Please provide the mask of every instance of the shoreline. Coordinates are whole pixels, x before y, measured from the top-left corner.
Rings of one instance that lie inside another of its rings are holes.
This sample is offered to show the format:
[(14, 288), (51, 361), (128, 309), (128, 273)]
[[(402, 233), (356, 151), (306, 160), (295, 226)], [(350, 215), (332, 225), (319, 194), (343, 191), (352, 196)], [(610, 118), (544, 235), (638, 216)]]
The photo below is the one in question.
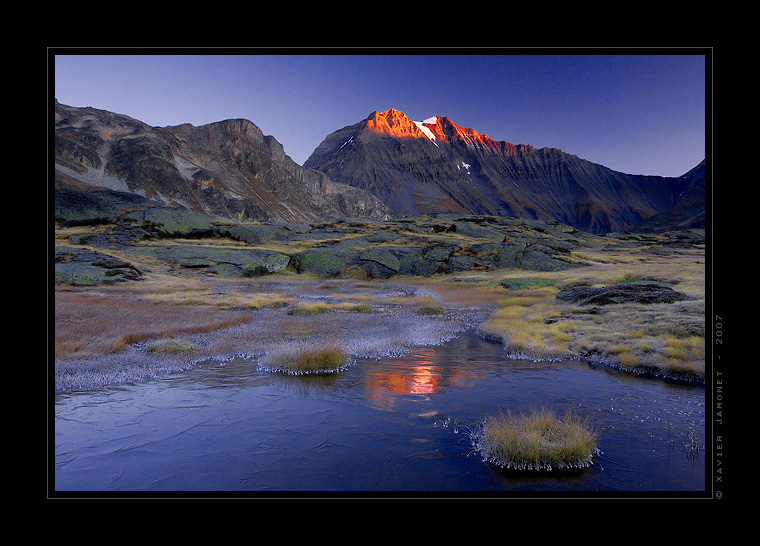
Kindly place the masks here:
[[(320, 313), (318, 319), (309, 314), (291, 315), (283, 308), (269, 308), (247, 311), (252, 318), (249, 322), (210, 332), (191, 335), (180, 335), (136, 342), (117, 352), (92, 355), (85, 358), (57, 359), (54, 364), (53, 381), (55, 394), (75, 391), (107, 388), (148, 379), (164, 374), (187, 371), (201, 362), (210, 361), (223, 363), (239, 359), (250, 360), (260, 367), (266, 367), (268, 356), (300, 346), (338, 346), (353, 359), (378, 359), (406, 354), (413, 347), (440, 345), (467, 331), (474, 329), (489, 313), (483, 309), (448, 309), (445, 313), (431, 315), (423, 314), (407, 306), (392, 307), (375, 305), (369, 313), (338, 309)], [(150, 350), (167, 339), (184, 344), (189, 348), (173, 353)]]
[[(338, 346), (352, 359), (379, 359), (403, 355), (414, 347), (440, 345), (468, 331), (487, 341), (501, 344), (506, 358), (536, 362), (583, 361), (637, 375), (688, 384), (704, 384), (704, 378), (669, 373), (664, 369), (627, 367), (605, 358), (569, 352), (552, 356), (511, 351), (502, 337), (485, 332), (481, 328), (499, 308), (498, 306), (456, 307), (436, 292), (436, 285), (422, 281), (409, 283), (342, 280), (315, 280), (270, 277), (263, 281), (215, 284), (217, 291), (230, 297), (249, 291), (258, 295), (274, 290), (291, 298), (295, 292), (305, 302), (334, 301), (340, 295), (343, 301), (314, 314), (292, 314), (297, 305), (289, 307), (274, 305), (252, 310), (229, 308), (219, 313), (246, 313), (250, 321), (208, 332), (158, 337), (134, 342), (115, 352), (95, 354), (84, 358), (55, 359), (53, 374), (54, 394), (105, 389), (189, 370), (203, 362), (227, 362), (238, 359), (249, 360), (260, 368), (266, 368), (267, 357), (280, 351), (303, 345), (318, 346), (330, 344)], [(429, 298), (443, 305), (443, 313), (421, 314), (415, 305)], [(369, 310), (357, 311), (341, 306), (346, 300), (369, 301)], [(161, 344), (171, 342), (175, 345), (162, 350)]]
[[(96, 375), (118, 374), (130, 367), (129, 377), (148, 376), (197, 358), (228, 354), (265, 355), (265, 347), (302, 341), (327, 342), (339, 330), (348, 355), (368, 353), (370, 347), (402, 347), (418, 337), (418, 332), (404, 331), (403, 323), (395, 333), (389, 324), (410, 322), (425, 328), (451, 313), (484, 313), (476, 323), (462, 319), (443, 328), (456, 333), (466, 325), (502, 344), (507, 356), (532, 360), (583, 359), (632, 373), (689, 382), (705, 382), (707, 361), (704, 234), (698, 230), (657, 234), (585, 234), (556, 222), (447, 215), (382, 222), (339, 221), (301, 226), (239, 225), (233, 233), (228, 226), (193, 236), (169, 222), (160, 234), (154, 224), (134, 225), (121, 220), (105, 226), (56, 226), (54, 358), (55, 383), (72, 384), (67, 378), (90, 373), (93, 378), (80, 384), (101, 384)], [(364, 324), (368, 331), (351, 340), (347, 328)], [(258, 319), (263, 312), (276, 319), (277, 329)], [(380, 334), (370, 329), (373, 320), (384, 327)], [(118, 362), (128, 355), (135, 360), (131, 367)], [(207, 340), (220, 333), (212, 351)], [(228, 331), (245, 333), (237, 340)]]

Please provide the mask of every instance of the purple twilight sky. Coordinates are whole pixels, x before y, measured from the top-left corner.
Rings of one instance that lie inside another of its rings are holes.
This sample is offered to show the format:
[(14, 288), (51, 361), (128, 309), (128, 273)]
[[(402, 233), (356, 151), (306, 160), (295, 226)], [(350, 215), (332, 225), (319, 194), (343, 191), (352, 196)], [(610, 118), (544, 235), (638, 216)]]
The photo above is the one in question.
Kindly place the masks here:
[(686, 55), (670, 55), (655, 51), (650, 55), (627, 54), (627, 50), (615, 50), (615, 54), (567, 54), (552, 50), (551, 54), (519, 55), (508, 49), (497, 55), (481, 55), (476, 48), (459, 55), (396, 55), (392, 49), (371, 55), (261, 54), (261, 50), (239, 51), (211, 50), (211, 54), (199, 55), (181, 49), (124, 55), (118, 49), (92, 53), (87, 48), (54, 55), (54, 95), (61, 103), (78, 107), (89, 106), (124, 114), (156, 127), (189, 123), (197, 125), (233, 118), (247, 118), (281, 143), (291, 158), (301, 165), (329, 133), (366, 118), (371, 112), (395, 108), (415, 120), (445, 115), (459, 125), (511, 143), (555, 148), (624, 173), (680, 176), (695, 166), (706, 156), (706, 59), (702, 49)]

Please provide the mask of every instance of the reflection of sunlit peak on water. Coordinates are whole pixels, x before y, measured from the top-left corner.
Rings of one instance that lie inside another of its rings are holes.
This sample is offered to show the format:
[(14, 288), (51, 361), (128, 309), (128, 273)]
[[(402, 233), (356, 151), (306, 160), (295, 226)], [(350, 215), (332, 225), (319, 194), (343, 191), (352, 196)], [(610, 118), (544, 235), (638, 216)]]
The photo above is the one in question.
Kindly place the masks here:
[[(521, 492), (581, 492), (622, 495), (632, 492), (705, 492), (709, 439), (705, 432), (706, 387), (622, 375), (621, 371), (595, 367), (584, 361), (518, 365), (517, 361), (504, 359), (504, 347), (468, 333), (433, 349), (433, 366), (420, 366), (413, 354), (422, 352), (414, 346), (403, 357), (361, 360), (344, 373), (306, 378), (259, 372), (256, 357), (199, 363), (192, 369), (116, 389), (67, 393), (55, 399), (55, 491), (149, 491), (316, 492), (460, 492), (464, 495)], [(472, 457), (472, 436), (484, 416), (510, 411), (515, 414), (546, 405), (590, 421), (602, 451), (591, 468), (536, 474), (502, 470)], [(419, 381), (437, 389), (438, 394), (408, 395)]]
[(381, 393), (391, 392), (402, 395), (424, 395), (437, 393), (442, 383), (442, 377), (437, 367), (429, 365), (431, 361), (427, 361), (428, 365), (399, 366), (395, 365), (390, 367), (388, 371), (374, 373), (368, 379), (368, 387), (374, 393), (373, 397), (377, 400), (382, 398)]
[(428, 368), (421, 368), (410, 377), (410, 394), (418, 395), (419, 394), (431, 394), (437, 392), (440, 381), (440, 374), (437, 373)]
[(433, 364), (432, 358), (435, 353), (433, 349), (429, 348), (426, 348), (415, 351), (413, 355), (414, 360), (414, 364), (422, 366), (432, 366)]

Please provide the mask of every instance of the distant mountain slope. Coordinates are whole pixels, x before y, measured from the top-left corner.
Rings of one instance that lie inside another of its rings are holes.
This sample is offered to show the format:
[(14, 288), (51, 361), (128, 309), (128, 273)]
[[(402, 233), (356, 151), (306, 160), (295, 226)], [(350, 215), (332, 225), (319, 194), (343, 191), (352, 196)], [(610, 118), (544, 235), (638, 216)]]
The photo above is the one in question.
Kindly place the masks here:
[[(384, 112), (373, 112), (366, 119), (328, 135), (303, 165), (327, 173), (333, 180), (370, 191), (401, 216), (441, 212), (498, 215), (559, 221), (589, 232), (628, 231), (646, 226), (645, 221), (659, 214), (662, 221), (649, 226), (668, 229), (668, 213), (683, 201), (682, 195), (686, 190), (694, 199), (690, 204), (700, 207), (698, 187), (687, 179), (624, 174), (552, 148), (536, 149), (532, 146), (496, 141), (471, 129), (460, 127), (447, 117), (435, 117), (419, 122), (412, 121), (402, 112), (391, 109)], [(704, 212), (704, 196), (700, 208)]]
[(271, 136), (265, 136), (252, 122), (242, 119), (228, 120), (197, 127), (188, 124), (171, 127), (152, 127), (130, 117), (98, 109), (66, 106), (55, 101), (55, 183), (57, 189), (84, 191), (101, 188), (133, 193), (168, 204), (219, 217), (242, 221), (296, 222), (347, 217), (387, 218), (391, 212), (376, 197), (361, 189), (333, 182), (326, 174), (300, 167), (286, 155), (280, 143)]
[(646, 220), (640, 227), (641, 229), (657, 231), (677, 229), (705, 228), (705, 209), (706, 189), (705, 160), (681, 177), (682, 181), (681, 185), (683, 188), (677, 197), (674, 207), (664, 212), (656, 214)]

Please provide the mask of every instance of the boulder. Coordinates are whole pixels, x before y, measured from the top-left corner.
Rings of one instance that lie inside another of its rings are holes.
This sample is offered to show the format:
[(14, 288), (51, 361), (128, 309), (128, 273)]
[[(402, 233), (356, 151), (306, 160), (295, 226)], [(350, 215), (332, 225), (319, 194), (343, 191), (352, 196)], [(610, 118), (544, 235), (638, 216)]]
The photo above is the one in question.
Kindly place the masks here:
[(307, 224), (233, 224), (218, 227), (220, 234), (225, 235), (233, 239), (243, 241), (249, 244), (261, 244), (276, 240), (288, 241), (300, 238), (311, 231), (311, 226)]
[(635, 284), (620, 284), (597, 288), (585, 286), (579, 286), (564, 288), (557, 293), (556, 298), (561, 300), (568, 301), (581, 305), (603, 305), (627, 303), (653, 304), (658, 303), (669, 303), (691, 299), (692, 297), (658, 283), (637, 283)]
[(469, 237), (487, 239), (499, 242), (504, 241), (505, 235), (499, 231), (470, 222), (455, 222), (453, 227), (456, 233)]
[(87, 249), (67, 247), (55, 247), (55, 261), (54, 270), (56, 283), (65, 283), (82, 286), (131, 280), (142, 280), (142, 273), (133, 265), (119, 258), (99, 252)]
[(227, 226), (218, 229), (221, 233), (233, 239), (245, 242), (249, 244), (262, 244), (274, 240), (286, 239), (292, 232), (282, 227), (271, 225), (243, 224)]
[(444, 246), (434, 246), (423, 249), (423, 254), (416, 265), (416, 274), (424, 277), (428, 277), (438, 272), (444, 265), (451, 254), (455, 249), (454, 247)]
[(359, 256), (359, 259), (363, 262), (375, 262), (383, 266), (387, 269), (396, 273), (400, 272), (401, 262), (390, 248), (386, 247), (374, 247), (362, 251)]
[(77, 235), (73, 235), (69, 237), (69, 243), (77, 245), (87, 245), (97, 247), (121, 247), (139, 241), (151, 238), (151, 234), (137, 224), (120, 223), (110, 227), (101, 233)]
[(298, 273), (310, 272), (322, 276), (336, 276), (342, 271), (353, 265), (357, 265), (359, 258), (359, 251), (355, 249), (342, 247), (332, 246), (334, 247), (322, 247), (306, 250), (297, 257), (295, 265)]
[(218, 229), (212, 222), (213, 218), (207, 215), (184, 209), (168, 207), (153, 207), (147, 209), (129, 212), (121, 216), (121, 220), (133, 221), (138, 223), (146, 229), (155, 233), (160, 237), (200, 237), (215, 236), (219, 233)]
[(125, 211), (155, 206), (156, 202), (136, 194), (103, 189), (85, 192), (62, 189), (56, 189), (54, 194), (55, 208), (55, 220), (65, 225), (83, 225), (116, 222), (120, 214)]
[(476, 256), (464, 255), (459, 255), (455, 256), (451, 256), (444, 266), (444, 273), (453, 273), (471, 270), (480, 265), (481, 266), (488, 265), (481, 262)]
[(535, 244), (525, 248), (520, 263), (520, 268), (527, 270), (542, 271), (555, 271), (564, 270), (572, 267), (572, 264), (558, 257), (556, 251), (544, 245)]
[(138, 246), (124, 247), (124, 251), (136, 255), (153, 257), (168, 262), (175, 263), (183, 267), (196, 268), (205, 268), (209, 271), (227, 277), (237, 277), (254, 276), (282, 271), (289, 265), (290, 257), (276, 252), (248, 249), (232, 249), (193, 245), (168, 245), (164, 246)]

